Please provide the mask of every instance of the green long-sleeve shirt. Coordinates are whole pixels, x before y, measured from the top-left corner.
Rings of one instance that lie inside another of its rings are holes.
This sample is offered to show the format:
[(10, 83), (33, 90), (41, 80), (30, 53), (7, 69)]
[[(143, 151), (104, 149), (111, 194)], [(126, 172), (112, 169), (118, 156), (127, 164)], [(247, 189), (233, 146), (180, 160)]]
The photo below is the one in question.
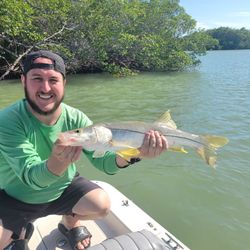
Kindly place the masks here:
[[(74, 163), (70, 165), (63, 175), (57, 176), (52, 173), (47, 169), (46, 160), (50, 157), (53, 145), (59, 133), (65, 131), (87, 126), (92, 124), (91, 120), (82, 112), (63, 103), (62, 104), (62, 113), (55, 125), (49, 126), (42, 123), (28, 110), (26, 101), (25, 99), (17, 102), (7, 108), (0, 111), (0, 188), (5, 190), (8, 194), (17, 199), (27, 203), (31, 203), (35, 204), (47, 202), (57, 199), (61, 195), (64, 190), (70, 183), (76, 172), (76, 167)], [(96, 168), (109, 174), (113, 174), (117, 172), (118, 168), (116, 164), (114, 153), (108, 152), (101, 158), (92, 158), (92, 152), (83, 151)]]

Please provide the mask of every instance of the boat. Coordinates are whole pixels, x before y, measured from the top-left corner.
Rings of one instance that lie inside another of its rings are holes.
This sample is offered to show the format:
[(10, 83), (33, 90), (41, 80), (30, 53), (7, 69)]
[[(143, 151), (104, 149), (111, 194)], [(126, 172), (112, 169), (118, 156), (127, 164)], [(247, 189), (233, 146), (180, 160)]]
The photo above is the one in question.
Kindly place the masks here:
[[(135, 250), (156, 250), (160, 249), (173, 250), (190, 250), (190, 249), (139, 207), (132, 201), (111, 185), (105, 182), (92, 180), (104, 189), (109, 194), (111, 201), (111, 211), (105, 218), (96, 220), (83, 221), (83, 225), (85, 225), (92, 234), (91, 245), (87, 250)], [(62, 216), (54, 215), (50, 215), (37, 219), (34, 223), (34, 232), (29, 242), (29, 248), (32, 250), (72, 250), (66, 238), (61, 234), (57, 228), (57, 226)]]

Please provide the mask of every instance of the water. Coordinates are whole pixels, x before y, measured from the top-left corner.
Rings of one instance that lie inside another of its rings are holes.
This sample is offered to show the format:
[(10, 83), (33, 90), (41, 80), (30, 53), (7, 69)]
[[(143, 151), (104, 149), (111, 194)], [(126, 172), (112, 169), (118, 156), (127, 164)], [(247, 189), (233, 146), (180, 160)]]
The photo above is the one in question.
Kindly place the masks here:
[[(116, 187), (152, 216), (193, 250), (233, 250), (238, 249), (245, 250), (250, 249), (250, 171), (249, 167), (250, 157), (250, 101), (249, 97), (250, 89), (250, 50), (240, 51), (219, 51), (209, 52), (202, 60), (202, 64), (196, 69), (180, 73), (144, 73), (135, 77), (130, 77), (118, 79), (105, 74), (69, 76), (66, 92), (65, 102), (82, 110), (95, 122), (106, 121), (135, 120), (152, 121), (165, 111), (170, 109), (174, 120), (180, 129), (200, 134), (216, 134), (226, 136), (230, 139), (230, 143), (219, 151), (218, 164), (216, 171), (210, 168), (191, 150), (188, 155), (168, 152), (156, 159), (145, 160), (113, 176), (109, 176), (94, 169), (83, 156), (78, 165), (81, 174), (91, 179), (107, 181)], [(23, 96), (21, 84), (15, 80), (0, 82), (0, 108), (4, 107)]]

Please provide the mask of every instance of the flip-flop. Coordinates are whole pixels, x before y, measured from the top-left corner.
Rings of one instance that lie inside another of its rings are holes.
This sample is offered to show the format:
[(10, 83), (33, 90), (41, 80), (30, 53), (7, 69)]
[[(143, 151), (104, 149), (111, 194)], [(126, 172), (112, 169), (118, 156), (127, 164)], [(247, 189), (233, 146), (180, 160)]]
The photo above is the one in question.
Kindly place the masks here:
[[(91, 238), (92, 236), (91, 234), (85, 226), (81, 226), (70, 229), (68, 229), (61, 223), (59, 223), (58, 226), (58, 230), (66, 237), (70, 244), (73, 250), (77, 250), (77, 247), (76, 247), (78, 243), (88, 238)], [(88, 248), (90, 246), (90, 242), (89, 244), (84, 248)]]
[(34, 231), (34, 227), (32, 223), (28, 223), (26, 229), (26, 231), (24, 239), (20, 239), (12, 241), (5, 249), (6, 250), (10, 249), (13, 250), (29, 250), (28, 243)]

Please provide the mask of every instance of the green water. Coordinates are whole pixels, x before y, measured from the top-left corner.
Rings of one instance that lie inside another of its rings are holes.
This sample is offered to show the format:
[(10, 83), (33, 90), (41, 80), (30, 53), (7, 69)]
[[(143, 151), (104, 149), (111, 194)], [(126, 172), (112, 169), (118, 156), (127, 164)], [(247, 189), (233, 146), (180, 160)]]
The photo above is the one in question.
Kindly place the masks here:
[[(133, 77), (118, 79), (105, 74), (89, 75), (80, 75), (68, 77), (65, 102), (82, 110), (95, 122), (106, 121), (134, 120), (153, 121), (163, 112), (170, 109), (174, 120), (180, 129), (199, 134), (216, 134), (226, 136), (230, 139), (230, 143), (219, 151), (217, 170), (210, 169), (192, 150), (186, 155), (169, 152), (156, 159), (145, 160), (128, 169), (121, 171), (116, 176), (108, 176), (96, 170), (83, 158), (78, 164), (80, 172), (88, 178), (106, 181), (112, 184), (125, 194), (188, 246), (193, 250), (233, 250), (238, 249), (245, 250), (250, 249), (250, 171), (249, 167), (250, 155), (250, 50), (240, 51), (223, 51), (209, 52), (202, 60), (201, 66), (194, 70), (180, 73), (146, 73)], [(4, 107), (23, 96), (22, 88), (18, 81), (6, 81), (0, 83), (0, 108)]]

